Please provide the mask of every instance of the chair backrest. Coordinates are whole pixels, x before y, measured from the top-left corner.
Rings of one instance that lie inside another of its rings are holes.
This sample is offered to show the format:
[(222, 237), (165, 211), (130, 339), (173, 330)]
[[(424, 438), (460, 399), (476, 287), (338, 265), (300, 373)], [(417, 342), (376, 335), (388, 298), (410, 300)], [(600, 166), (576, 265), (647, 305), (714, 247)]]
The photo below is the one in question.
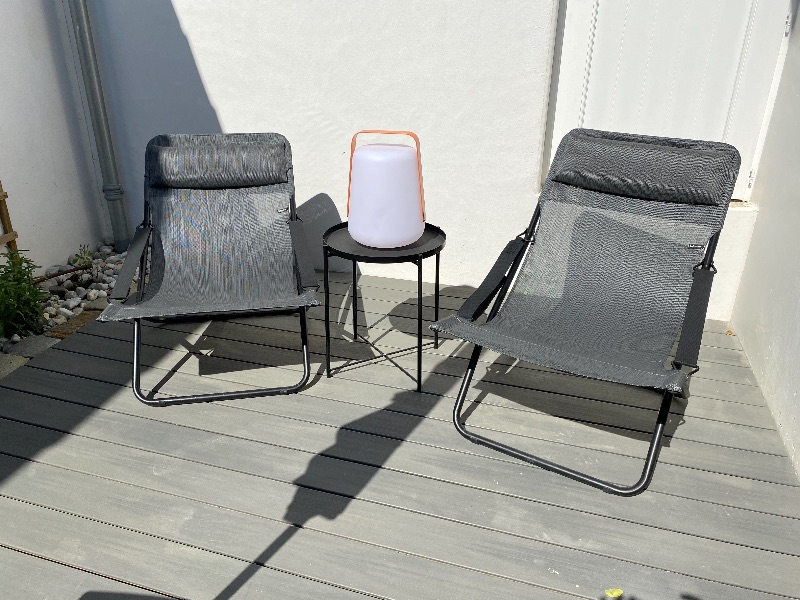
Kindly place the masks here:
[(158, 135), (147, 144), (145, 162), (145, 218), (153, 227), (151, 253), (151, 278), (148, 287), (158, 288), (164, 283), (178, 286), (187, 283), (210, 294), (222, 293), (236, 295), (238, 288), (249, 291), (248, 279), (270, 277), (278, 285), (291, 286), (294, 281), (294, 258), (287, 220), (295, 217), (294, 188), (290, 145), (282, 135), (272, 133), (195, 135), (189, 134)]
[[(597, 354), (618, 353), (621, 359), (643, 353), (667, 357), (680, 332), (692, 282), (692, 269), (702, 261), (709, 239), (721, 230), (738, 170), (739, 153), (728, 144), (613, 133), (582, 129), (570, 132), (560, 143), (539, 200), (540, 216), (533, 243), (522, 264), (502, 310), (504, 317), (524, 324), (545, 321), (554, 325), (550, 333), (557, 344), (598, 350)], [(570, 330), (575, 339), (564, 339)]]

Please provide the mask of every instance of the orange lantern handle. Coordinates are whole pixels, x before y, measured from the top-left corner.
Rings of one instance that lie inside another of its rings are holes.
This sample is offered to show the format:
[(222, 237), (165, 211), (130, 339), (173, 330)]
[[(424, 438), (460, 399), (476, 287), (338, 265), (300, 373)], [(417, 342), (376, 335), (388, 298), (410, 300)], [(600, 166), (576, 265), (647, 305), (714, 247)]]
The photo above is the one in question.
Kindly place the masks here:
[(415, 141), (417, 154), (419, 187), (420, 197), (420, 209), (423, 223), (425, 219), (424, 191), (423, 187), (420, 144), (419, 138), (415, 133), (408, 131), (374, 130), (362, 130), (353, 135), (351, 142), (351, 148), (349, 172), (348, 183), (347, 214), (349, 218), (350, 189), (352, 178), (352, 173), (353, 155), (356, 148), (357, 136), (361, 134), (376, 134), (405, 135), (410, 136)]

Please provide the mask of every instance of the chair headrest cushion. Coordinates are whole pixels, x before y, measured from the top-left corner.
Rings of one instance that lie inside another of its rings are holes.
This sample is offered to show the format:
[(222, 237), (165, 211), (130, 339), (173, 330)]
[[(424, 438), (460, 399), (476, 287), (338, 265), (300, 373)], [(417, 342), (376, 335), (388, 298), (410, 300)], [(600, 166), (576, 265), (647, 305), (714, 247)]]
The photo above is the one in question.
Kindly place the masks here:
[(591, 130), (573, 130), (562, 140), (551, 167), (549, 178), (558, 182), (603, 193), (666, 202), (723, 206), (729, 203), (740, 161), (739, 155), (735, 148), (727, 144), (603, 132)]
[(287, 183), (291, 166), (291, 159), (284, 144), (277, 141), (243, 143), (239, 141), (229, 140), (223, 135), (215, 136), (185, 136), (183, 141), (191, 142), (176, 145), (160, 144), (157, 140), (173, 141), (180, 136), (158, 136), (147, 147), (146, 170), (150, 185), (154, 187), (212, 189), (251, 187)]

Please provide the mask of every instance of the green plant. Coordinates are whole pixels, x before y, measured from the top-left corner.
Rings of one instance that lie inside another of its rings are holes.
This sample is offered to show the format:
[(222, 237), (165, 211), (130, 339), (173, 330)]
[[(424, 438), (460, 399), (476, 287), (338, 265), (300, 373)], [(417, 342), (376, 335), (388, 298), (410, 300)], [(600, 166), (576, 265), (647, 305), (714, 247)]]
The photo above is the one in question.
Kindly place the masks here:
[(89, 250), (88, 245), (85, 244), (80, 246), (79, 252), (68, 259), (69, 264), (76, 267), (86, 268), (91, 267), (93, 263), (92, 254)]
[(39, 267), (30, 259), (19, 252), (8, 250), (5, 254), (5, 263), (0, 266), (0, 337), (9, 337), (15, 334), (23, 334), (27, 331), (40, 332), (43, 326), (42, 307), (43, 302), (48, 298), (48, 294), (34, 285), (33, 273)]

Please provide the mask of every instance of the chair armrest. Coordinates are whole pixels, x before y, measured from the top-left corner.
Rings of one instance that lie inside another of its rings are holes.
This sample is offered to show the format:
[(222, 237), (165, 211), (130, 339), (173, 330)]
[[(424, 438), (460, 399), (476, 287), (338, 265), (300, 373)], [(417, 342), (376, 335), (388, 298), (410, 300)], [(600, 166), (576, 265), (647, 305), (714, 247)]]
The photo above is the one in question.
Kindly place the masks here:
[(677, 369), (683, 366), (693, 367), (695, 371), (699, 369), (697, 365), (704, 324), (714, 275), (716, 271), (713, 269), (696, 268), (693, 273), (693, 280), (690, 292), (674, 364)]
[(300, 284), (303, 289), (319, 289), (319, 284), (312, 263), (309, 249), (302, 221), (296, 220), (289, 220), (289, 227), (300, 279)]
[(140, 225), (137, 229), (133, 239), (128, 248), (128, 252), (116, 281), (113, 291), (108, 300), (115, 301), (121, 301), (126, 299), (137, 268), (140, 265), (141, 259), (145, 252), (152, 229), (150, 225)]
[(527, 243), (522, 238), (516, 238), (507, 244), (488, 274), (480, 285), (464, 303), (457, 313), (460, 318), (472, 321), (482, 314), (505, 281), (507, 272)]

